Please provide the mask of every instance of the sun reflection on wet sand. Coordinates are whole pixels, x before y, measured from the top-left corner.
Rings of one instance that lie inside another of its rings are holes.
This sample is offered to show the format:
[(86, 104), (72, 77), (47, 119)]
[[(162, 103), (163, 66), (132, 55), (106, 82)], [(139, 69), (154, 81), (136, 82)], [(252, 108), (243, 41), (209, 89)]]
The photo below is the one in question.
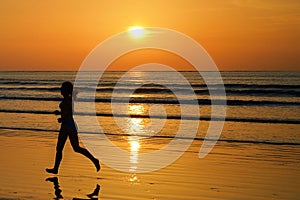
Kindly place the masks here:
[[(138, 158), (140, 146), (139, 137), (137, 136), (129, 136), (128, 139), (127, 139), (130, 146), (130, 163), (135, 164), (139, 163), (138, 162)], [(135, 166), (131, 166), (130, 171), (134, 172), (135, 171), (137, 167)]]
[(138, 179), (138, 177), (134, 174), (130, 176), (129, 181), (132, 182), (136, 182)]

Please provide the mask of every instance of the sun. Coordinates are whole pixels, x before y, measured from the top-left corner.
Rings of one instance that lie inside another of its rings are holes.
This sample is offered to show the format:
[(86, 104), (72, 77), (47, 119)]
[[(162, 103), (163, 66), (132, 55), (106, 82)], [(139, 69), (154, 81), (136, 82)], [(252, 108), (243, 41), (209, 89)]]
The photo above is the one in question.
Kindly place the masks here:
[(132, 38), (140, 38), (144, 36), (146, 31), (145, 30), (143, 27), (139, 26), (131, 26), (128, 28), (128, 32)]

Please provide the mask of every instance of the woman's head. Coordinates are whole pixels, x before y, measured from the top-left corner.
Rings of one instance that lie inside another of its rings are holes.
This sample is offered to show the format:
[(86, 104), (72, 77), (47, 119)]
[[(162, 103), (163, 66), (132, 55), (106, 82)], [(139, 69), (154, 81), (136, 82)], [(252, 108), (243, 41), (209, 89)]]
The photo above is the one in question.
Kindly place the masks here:
[(64, 96), (68, 96), (71, 97), (72, 95), (73, 88), (73, 84), (71, 82), (67, 81), (63, 83), (60, 89), (61, 90), (61, 94)]

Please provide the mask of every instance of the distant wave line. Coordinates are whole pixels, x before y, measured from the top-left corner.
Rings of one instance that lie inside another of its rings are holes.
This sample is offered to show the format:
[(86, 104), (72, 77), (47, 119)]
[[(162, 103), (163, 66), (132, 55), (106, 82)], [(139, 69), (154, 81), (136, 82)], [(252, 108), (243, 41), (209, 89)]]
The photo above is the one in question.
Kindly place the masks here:
[[(253, 100), (224, 100), (220, 99), (214, 101), (214, 105), (222, 105), (226, 104), (230, 106), (299, 106), (300, 102), (293, 102), (275, 101), (261, 100), (263, 101)], [(130, 103), (136, 103), (159, 104), (194, 104), (196, 100), (189, 100), (189, 99), (178, 101), (177, 99), (145, 98), (144, 98), (135, 97), (130, 99)], [(45, 101), (60, 101), (63, 99), (59, 97), (48, 97), (50, 98), (42, 97), (25, 97), (5, 96), (0, 96), (0, 100), (22, 100)], [(76, 101), (81, 102), (95, 102), (110, 103), (112, 102), (111, 98), (98, 98), (94, 99), (90, 98), (91, 99), (85, 98), (80, 98)], [(207, 99), (197, 99), (196, 102), (197, 101), (199, 105), (211, 105), (211, 100)], [(126, 103), (128, 99), (124, 98), (115, 98), (114, 101), (116, 103)]]
[[(192, 116), (183, 116), (169, 115), (165, 117), (165, 116), (154, 115), (150, 116), (149, 115), (133, 114), (130, 115), (124, 114), (100, 113), (96, 113), (96, 116), (109, 117), (120, 117), (120, 118), (129, 116), (132, 118), (144, 118), (151, 119), (149, 118), (163, 119), (186, 120), (193, 120), (214, 121), (223, 121), (224, 119), (225, 118), (218, 117), (202, 116), (198, 117)], [(225, 121), (236, 122), (260, 123), (282, 124), (300, 124), (300, 120), (296, 120), (288, 119), (290, 120), (274, 119), (270, 119), (248, 118), (238, 118), (226, 117)], [(0, 112), (7, 113), (16, 113), (37, 114), (44, 114), (53, 115), (54, 113), (53, 111), (23, 110), (7, 110), (1, 109)], [(93, 116), (95, 115), (91, 113), (87, 113), (79, 112), (74, 114), (84, 116)]]
[[(294, 90), (280, 89), (281, 90), (276, 89), (270, 90), (272, 89), (266, 89), (262, 90), (256, 89), (247, 89), (243, 88), (233, 89), (226, 88), (226, 96), (260, 96), (283, 97), (300, 97), (300, 87), (298, 91)], [(174, 92), (169, 89), (167, 88), (153, 87), (141, 87), (133, 91), (137, 94), (171, 94)], [(34, 91), (60, 92), (60, 87), (38, 87), (34, 88), (30, 87), (0, 87), (0, 91), (12, 90), (19, 91), (17, 90)], [(100, 87), (102, 88), (96, 88), (97, 93), (110, 93), (114, 92), (121, 93), (125, 93), (132, 92), (134, 89), (126, 88)], [(194, 89), (194, 93), (201, 95), (209, 95), (210, 90), (206, 89)], [(186, 88), (175, 88), (175, 92), (178, 92), (183, 94), (191, 91)], [(216, 89), (212, 89), (213, 92), (222, 94), (223, 90)], [(94, 90), (91, 88), (84, 88), (83, 91), (87, 92), (91, 92)]]
[[(220, 88), (224, 86), (226, 87), (224, 88), (251, 89), (255, 88), (258, 89), (300, 89), (300, 85), (296, 85), (276, 84), (234, 84), (228, 83), (223, 85), (217, 84), (210, 84), (209, 87), (212, 88)], [(47, 85), (58, 88), (63, 81), (58, 80), (28, 81), (17, 80), (7, 81), (0, 80), (0, 85), (34, 85), (32, 86), (41, 85)], [(167, 83), (163, 85), (156, 84), (152, 83), (154, 84), (146, 84), (142, 86), (146, 88), (156, 87), (165, 88), (166, 86), (170, 86), (175, 87), (184, 88), (192, 86), (194, 88), (207, 88), (207, 84), (203, 83), (193, 83), (190, 85), (181, 84), (175, 83)], [(116, 83), (117, 82), (112, 82), (112, 80), (108, 80), (95, 84), (89, 83), (88, 81), (84, 81), (78, 82), (81, 84), (86, 86), (87, 87), (115, 87)], [(134, 87), (138, 85), (141, 85), (141, 83), (136, 83), (129, 82), (125, 83), (118, 83), (119, 86)]]

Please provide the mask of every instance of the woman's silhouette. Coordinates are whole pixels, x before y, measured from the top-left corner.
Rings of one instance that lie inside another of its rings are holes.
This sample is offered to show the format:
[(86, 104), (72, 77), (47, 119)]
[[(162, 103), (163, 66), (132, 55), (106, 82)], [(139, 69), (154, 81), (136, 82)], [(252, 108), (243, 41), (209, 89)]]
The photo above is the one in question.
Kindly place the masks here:
[(100, 169), (100, 165), (99, 160), (94, 157), (88, 150), (79, 146), (79, 142), (76, 124), (73, 118), (73, 114), (72, 109), (73, 105), (72, 98), (73, 84), (70, 82), (64, 82), (61, 87), (60, 89), (63, 96), (63, 99), (59, 106), (62, 112), (56, 111), (55, 112), (56, 115), (61, 115), (61, 118), (58, 119), (58, 122), (61, 123), (61, 127), (59, 132), (57, 144), (56, 149), (56, 155), (54, 168), (50, 169), (48, 168), (45, 170), (49, 173), (57, 174), (58, 172), (59, 166), (62, 159), (62, 152), (66, 141), (68, 137), (72, 146), (74, 151), (83, 155), (90, 159), (96, 167), (97, 173)]

